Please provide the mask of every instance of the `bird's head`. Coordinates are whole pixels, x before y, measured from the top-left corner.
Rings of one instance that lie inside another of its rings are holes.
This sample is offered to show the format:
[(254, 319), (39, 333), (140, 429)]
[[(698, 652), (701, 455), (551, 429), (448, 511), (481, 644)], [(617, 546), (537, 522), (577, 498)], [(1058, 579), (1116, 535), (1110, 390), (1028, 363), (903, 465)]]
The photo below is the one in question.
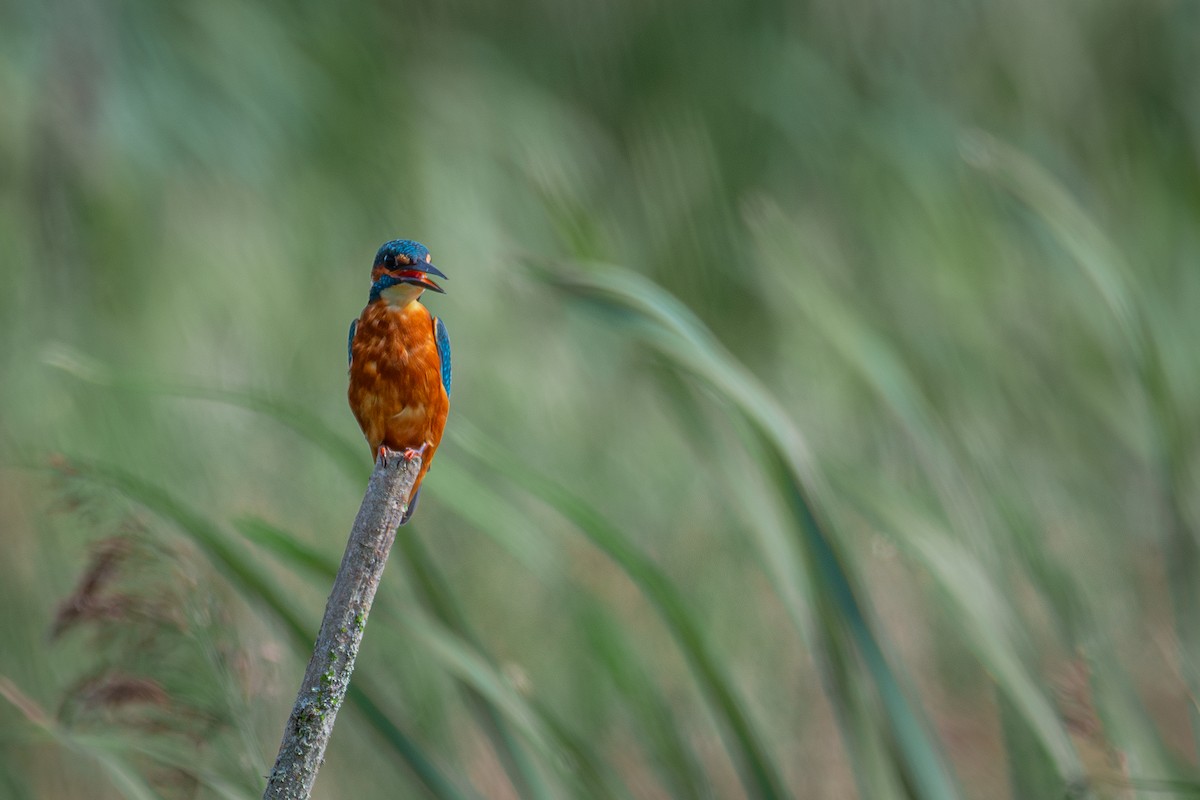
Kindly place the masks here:
[(410, 240), (393, 240), (384, 244), (376, 254), (371, 274), (372, 280), (370, 299), (374, 301), (382, 297), (392, 305), (404, 305), (417, 299), (426, 288), (444, 294), (443, 289), (431, 279), (430, 274), (445, 278), (447, 277), (430, 262), (430, 253), (424, 245)]

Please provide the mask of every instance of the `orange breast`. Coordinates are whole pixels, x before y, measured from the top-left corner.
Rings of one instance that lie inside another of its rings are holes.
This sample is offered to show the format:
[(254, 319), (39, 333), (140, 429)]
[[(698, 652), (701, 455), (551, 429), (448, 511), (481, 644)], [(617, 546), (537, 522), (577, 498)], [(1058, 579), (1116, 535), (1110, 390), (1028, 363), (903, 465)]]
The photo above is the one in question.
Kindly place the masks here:
[(374, 454), (381, 445), (396, 450), (428, 446), (416, 485), (419, 486), (441, 440), (449, 408), (449, 400), (441, 379), (440, 361), (434, 336), (432, 316), (422, 304), (414, 301), (401, 308), (391, 306), (384, 300), (367, 305), (360, 317), (351, 347), (351, 361), (348, 397), (351, 408)]

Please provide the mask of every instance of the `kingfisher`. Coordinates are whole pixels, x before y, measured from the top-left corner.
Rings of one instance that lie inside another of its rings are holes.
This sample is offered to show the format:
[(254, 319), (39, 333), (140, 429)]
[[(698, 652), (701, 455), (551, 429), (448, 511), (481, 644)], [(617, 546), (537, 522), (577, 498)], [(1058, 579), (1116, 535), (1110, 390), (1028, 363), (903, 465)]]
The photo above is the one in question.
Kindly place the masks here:
[(415, 241), (400, 239), (384, 243), (376, 253), (371, 272), (369, 301), (359, 317), (350, 324), (348, 347), (349, 373), (348, 401), (375, 458), (386, 460), (390, 451), (399, 451), (407, 461), (420, 456), (423, 462), (400, 522), (405, 525), (414, 512), (422, 482), (440, 442), (448, 414), (452, 374), (450, 344), (445, 325), (419, 301), (424, 291), (445, 292), (430, 276), (447, 277), (432, 264), (428, 248)]

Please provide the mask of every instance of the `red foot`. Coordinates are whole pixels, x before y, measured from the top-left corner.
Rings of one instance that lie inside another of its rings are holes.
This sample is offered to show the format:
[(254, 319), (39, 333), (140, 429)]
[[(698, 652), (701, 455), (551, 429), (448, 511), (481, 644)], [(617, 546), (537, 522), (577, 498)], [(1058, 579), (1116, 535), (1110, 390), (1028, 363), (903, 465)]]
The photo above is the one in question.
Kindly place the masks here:
[[(411, 461), (415, 458), (419, 457), (424, 458), (427, 451), (430, 446), (428, 442), (422, 444), (419, 448), (406, 448), (398, 453), (403, 457), (405, 461)], [(389, 462), (388, 460), (389, 454), (395, 454), (397, 451), (392, 450), (382, 444), (377, 450), (377, 457), (384, 467), (388, 467)]]
[(429, 446), (428, 441), (416, 449), (410, 448), (406, 448), (403, 452), (403, 456), (406, 461), (410, 461), (417, 457), (421, 457), (423, 458)]

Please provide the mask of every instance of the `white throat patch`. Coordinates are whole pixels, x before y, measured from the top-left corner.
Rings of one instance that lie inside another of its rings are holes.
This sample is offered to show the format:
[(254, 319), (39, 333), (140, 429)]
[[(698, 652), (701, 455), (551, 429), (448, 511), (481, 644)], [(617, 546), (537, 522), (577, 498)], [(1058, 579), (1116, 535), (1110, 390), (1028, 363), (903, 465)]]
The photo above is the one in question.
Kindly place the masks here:
[(424, 288), (416, 285), (405, 283), (400, 283), (382, 290), (380, 294), (391, 306), (403, 307), (416, 300), (423, 293)]

